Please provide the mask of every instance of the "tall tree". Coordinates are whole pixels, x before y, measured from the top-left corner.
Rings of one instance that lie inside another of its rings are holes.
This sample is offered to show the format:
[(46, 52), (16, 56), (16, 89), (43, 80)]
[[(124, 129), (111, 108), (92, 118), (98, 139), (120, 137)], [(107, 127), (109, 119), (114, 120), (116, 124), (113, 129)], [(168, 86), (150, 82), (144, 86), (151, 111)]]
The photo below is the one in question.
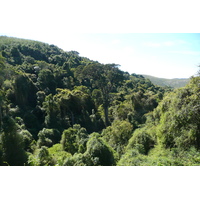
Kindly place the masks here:
[(45, 101), (43, 103), (43, 107), (46, 113), (45, 120), (45, 124), (47, 128), (58, 128), (60, 125), (60, 112), (58, 103), (55, 99), (55, 97), (51, 94), (47, 96), (46, 95)]
[(56, 85), (54, 74), (52, 71), (53, 70), (47, 69), (43, 69), (39, 72), (38, 76), (38, 80), (37, 81), (39, 84), (39, 88), (40, 88), (45, 91), (46, 91), (47, 94), (51, 93), (49, 92), (55, 93), (55, 90), (57, 86)]
[(4, 59), (1, 55), (0, 53), (0, 128), (1, 130), (2, 122), (2, 110), (3, 98), (3, 94), (2, 87), (4, 79), (3, 71), (5, 68), (5, 66)]
[(27, 162), (27, 155), (24, 149), (23, 139), (22, 135), (19, 134), (17, 130), (17, 126), (13, 118), (12, 118), (8, 116), (3, 118), (3, 131), (0, 138), (2, 145), (3, 160), (4, 162), (5, 163), (12, 166), (22, 166), (26, 164)]
[(115, 165), (116, 160), (115, 159), (116, 157), (115, 152), (100, 136), (100, 134), (96, 133), (92, 133), (90, 136), (90, 138), (87, 143), (87, 149), (85, 153), (83, 154), (86, 155), (91, 161), (92, 162), (88, 165), (94, 165), (99, 166), (97, 165), (106, 166), (110, 166)]
[(14, 90), (16, 102), (18, 105), (22, 107), (27, 106), (33, 106), (33, 108), (36, 104), (36, 95), (37, 89), (35, 85), (33, 83), (28, 77), (26, 74), (20, 73), (20, 74), (16, 76), (14, 83)]
[(105, 125), (108, 126), (109, 124), (108, 114), (108, 110), (111, 100), (111, 96), (112, 98), (111, 92), (114, 92), (117, 87), (118, 86), (119, 86), (123, 79), (123, 72), (118, 69), (116, 64), (109, 64), (105, 65), (97, 63), (86, 65), (82, 72), (83, 77), (90, 79), (90, 80), (94, 87), (100, 89), (102, 97), (102, 104), (104, 109)]

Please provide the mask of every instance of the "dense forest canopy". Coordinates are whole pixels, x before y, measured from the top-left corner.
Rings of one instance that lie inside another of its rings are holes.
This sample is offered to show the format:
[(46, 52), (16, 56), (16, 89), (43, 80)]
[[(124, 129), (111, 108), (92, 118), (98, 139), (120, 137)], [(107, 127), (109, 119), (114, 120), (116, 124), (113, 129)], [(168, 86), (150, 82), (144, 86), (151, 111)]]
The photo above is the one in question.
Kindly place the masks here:
[(174, 88), (178, 88), (186, 86), (186, 84), (188, 84), (190, 79), (188, 78), (176, 78), (170, 79), (162, 78), (158, 78), (153, 76), (147, 75), (143, 75), (144, 77), (149, 79), (153, 84), (161, 86), (168, 86)]
[(141, 75), (127, 73), (120, 70), (118, 64), (103, 64), (81, 56), (75, 51), (66, 52), (56, 46), (34, 41), (1, 36), (0, 41), (0, 165), (63, 166), (83, 166), (146, 165), (200, 165), (200, 86), (200, 77), (193, 77), (186, 86), (178, 89), (157, 86)]

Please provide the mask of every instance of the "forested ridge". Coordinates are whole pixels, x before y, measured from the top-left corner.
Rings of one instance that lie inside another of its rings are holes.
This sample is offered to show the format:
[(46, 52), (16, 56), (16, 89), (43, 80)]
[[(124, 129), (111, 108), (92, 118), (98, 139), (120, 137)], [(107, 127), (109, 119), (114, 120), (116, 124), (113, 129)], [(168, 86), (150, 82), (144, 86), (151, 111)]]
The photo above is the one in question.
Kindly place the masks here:
[(141, 75), (131, 74), (121, 71), (119, 66), (115, 64), (103, 64), (85, 57), (81, 57), (78, 52), (74, 51), (67, 52), (55, 46), (36, 41), (0, 36), (0, 165), (38, 166), (121, 166), (182, 165), (200, 165), (200, 77), (192, 77), (186, 86), (178, 89), (157, 86)]
[(144, 77), (149, 79), (153, 84), (161, 86), (166, 86), (174, 88), (178, 88), (186, 86), (186, 85), (189, 81), (191, 79), (185, 78), (176, 78), (170, 79), (162, 78), (158, 78), (153, 76), (147, 75), (143, 75)]

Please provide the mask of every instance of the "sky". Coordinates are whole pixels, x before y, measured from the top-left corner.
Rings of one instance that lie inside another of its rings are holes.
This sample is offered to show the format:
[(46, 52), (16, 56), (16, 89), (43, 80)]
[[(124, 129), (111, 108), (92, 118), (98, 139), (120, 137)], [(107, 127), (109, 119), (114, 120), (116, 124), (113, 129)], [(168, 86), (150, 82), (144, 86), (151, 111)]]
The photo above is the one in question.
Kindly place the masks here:
[[(67, 51), (74, 50), (78, 51), (80, 55), (104, 63), (115, 63), (121, 65), (120, 69), (132, 73), (136, 73), (147, 74), (167, 78), (173, 78), (177, 77), (181, 78), (193, 76), (197, 71), (200, 60), (200, 46), (199, 5), (199, 0), (119, 0), (3, 0), (0, 5), (0, 35), (4, 35), (40, 41), (55, 45)], [(149, 199), (149, 193), (156, 199), (160, 199), (160, 192), (156, 197), (155, 192), (155, 185), (161, 192), (170, 185), (173, 192), (176, 190), (175, 197), (185, 199), (197, 197), (198, 185), (195, 180), (191, 180), (192, 174), (196, 176), (197, 172), (193, 169), (187, 168), (188, 176), (182, 168), (178, 168), (175, 173), (172, 167), (169, 174), (164, 171), (157, 173), (158, 169), (148, 168), (147, 172), (143, 178), (144, 169), (138, 168), (127, 170), (127, 168), (120, 173), (118, 168), (110, 178), (111, 171), (107, 172), (108, 168), (102, 168), (103, 171), (99, 172), (100, 168), (95, 171), (94, 179), (90, 176), (91, 172), (95, 168), (89, 168), (87, 172), (81, 172), (74, 179), (74, 174), (77, 174), (77, 167), (66, 171), (63, 167), (63, 171), (60, 175), (55, 168), (53, 179), (57, 183), (63, 183), (56, 178), (61, 176), (63, 180), (69, 180), (63, 184), (57, 184), (56, 199), (59, 195), (66, 196), (66, 188), (69, 188), (67, 196), (77, 195), (85, 196), (89, 199), (94, 199), (99, 194), (97, 188), (103, 187), (99, 177), (109, 177), (108, 184), (102, 189), (111, 193), (109, 197), (117, 196), (127, 200), (133, 195), (132, 188), (136, 188), (134, 191), (134, 196), (141, 198), (141, 194)], [(1, 190), (7, 195), (13, 183), (13, 198), (19, 193), (21, 198), (21, 188), (32, 189), (39, 176), (44, 177), (45, 171), (48, 171), (44, 179), (38, 183), (39, 190), (36, 194), (31, 191), (31, 195), (41, 195), (42, 191), (46, 191), (52, 188), (55, 192), (55, 184), (52, 184), (52, 167), (49, 172), (46, 167), (41, 174), (41, 168), (33, 169), (24, 174), (24, 169), (19, 172), (14, 170), (10, 180), (7, 175), (11, 170), (7, 173), (1, 173), (6, 176), (1, 182), (5, 190)], [(46, 198), (55, 199), (55, 194), (43, 192)], [(145, 185), (143, 179), (148, 177), (152, 184)], [(97, 193), (88, 196), (88, 185), (93, 188), (89, 190)], [(78, 187), (80, 193), (74, 185), (77, 184), (77, 177), (81, 187)], [(114, 185), (115, 190), (119, 188), (120, 193), (114, 191), (110, 185)], [(123, 183), (128, 183), (123, 188), (119, 182)], [(173, 175), (176, 178), (174, 182), (170, 180)], [(134, 180), (130, 186), (129, 179)], [(182, 181), (182, 175), (184, 172), (184, 181)], [(184, 183), (186, 182), (190, 183), (190, 187)], [(153, 174), (153, 178), (147, 176)], [(19, 174), (19, 177), (12, 179)], [(128, 176), (128, 180), (123, 178)], [(17, 183), (20, 188), (16, 187)]]
[[(88, 0), (82, 1), (78, 0), (68, 1), (59, 0), (55, 1), (37, 0), (33, 1), (17, 0), (19, 1), (8, 0), (1, 3), (1, 10), (0, 15), (1, 19), (0, 31), (0, 35), (2, 35), (35, 40), (55, 45), (66, 51), (74, 50), (79, 52), (81, 56), (104, 63), (115, 63), (120, 65), (120, 69), (129, 73), (146, 74), (163, 78), (188, 78), (196, 74), (199, 69), (200, 61), (200, 32), (196, 28), (196, 21), (198, 18), (198, 5), (196, 8), (193, 0), (188, 4), (181, 1), (181, 8), (179, 1), (167, 1), (168, 3), (161, 3), (157, 0), (147, 1), (142, 0), (138, 2), (126, 0), (120, 1), (112, 1), (108, 0), (94, 1)], [(193, 5), (195, 10), (191, 10), (191, 5)]]

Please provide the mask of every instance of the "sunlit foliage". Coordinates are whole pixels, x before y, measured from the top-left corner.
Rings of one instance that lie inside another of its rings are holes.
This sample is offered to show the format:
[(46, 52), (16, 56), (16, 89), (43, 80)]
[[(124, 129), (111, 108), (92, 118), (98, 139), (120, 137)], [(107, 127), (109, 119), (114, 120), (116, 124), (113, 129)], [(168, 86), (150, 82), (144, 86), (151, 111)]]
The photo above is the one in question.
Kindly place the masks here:
[(155, 165), (159, 166), (178, 165), (200, 165), (200, 76), (193, 77), (185, 87), (177, 89), (156, 86), (152, 82), (141, 75), (131, 74), (121, 71), (117, 64), (103, 64), (81, 56), (75, 51), (66, 52), (56, 46), (34, 41), (7, 37), (0, 37), (0, 165), (60, 166), (113, 166), (117, 165), (124, 166), (150, 166)]

